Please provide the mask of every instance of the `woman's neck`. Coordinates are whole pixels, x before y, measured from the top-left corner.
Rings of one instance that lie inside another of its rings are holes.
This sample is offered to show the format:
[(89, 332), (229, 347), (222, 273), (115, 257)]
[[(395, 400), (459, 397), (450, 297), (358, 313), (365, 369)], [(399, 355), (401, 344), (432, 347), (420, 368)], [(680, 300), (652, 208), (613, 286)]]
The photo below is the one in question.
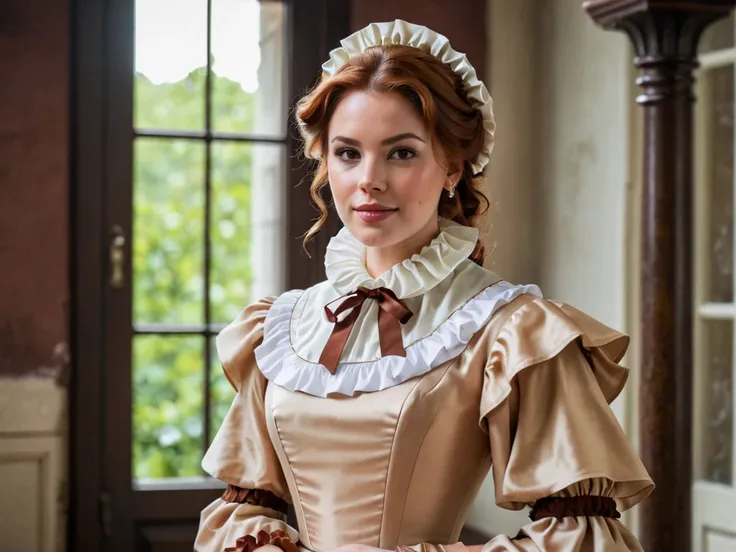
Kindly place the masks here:
[(425, 228), (401, 242), (385, 247), (367, 247), (366, 252), (366, 259), (365, 263), (367, 271), (372, 278), (376, 278), (396, 265), (418, 253), (436, 237), (439, 233), (439, 225), (437, 220), (432, 220)]

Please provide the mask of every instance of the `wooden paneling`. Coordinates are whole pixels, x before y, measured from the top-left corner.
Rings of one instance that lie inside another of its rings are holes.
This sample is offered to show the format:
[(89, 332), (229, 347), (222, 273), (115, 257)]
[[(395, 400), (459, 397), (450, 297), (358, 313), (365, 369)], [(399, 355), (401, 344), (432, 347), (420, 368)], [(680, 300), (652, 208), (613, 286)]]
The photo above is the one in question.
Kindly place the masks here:
[(23, 377), (0, 381), (0, 490), (0, 551), (5, 552), (60, 552), (65, 550), (66, 481), (65, 472), (65, 411), (66, 393), (49, 378)]
[(61, 487), (61, 438), (54, 436), (32, 437), (0, 437), (0, 485), (3, 491), (0, 495), (0, 548), (5, 552), (59, 552), (63, 543), (62, 506), (59, 502)]
[(391, 21), (397, 19), (402, 19), (412, 23), (424, 25), (448, 37), (455, 49), (466, 54), (482, 80), (485, 75), (487, 44), (486, 13), (487, 1), (471, 0), (456, 2), (449, 2), (445, 0), (351, 0), (351, 28), (356, 31), (373, 22)]
[(736, 552), (736, 501), (736, 490), (725, 485), (701, 481), (697, 481), (693, 488), (693, 514), (692, 525), (693, 529), (692, 552)]

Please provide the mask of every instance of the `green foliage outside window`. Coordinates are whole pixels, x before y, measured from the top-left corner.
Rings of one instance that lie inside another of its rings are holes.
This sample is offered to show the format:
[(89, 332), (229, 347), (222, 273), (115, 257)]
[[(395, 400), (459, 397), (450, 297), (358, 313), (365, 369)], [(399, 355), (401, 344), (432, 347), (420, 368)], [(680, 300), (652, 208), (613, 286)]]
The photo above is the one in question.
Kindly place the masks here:
[[(204, 323), (204, 270), (205, 146), (204, 141), (138, 138), (134, 145), (134, 207), (133, 240), (134, 269), (133, 314), (135, 324), (162, 323), (174, 325)], [(133, 344), (133, 457), (135, 478), (184, 477), (202, 475), (200, 464), (203, 451), (204, 336), (137, 336)], [(252, 147), (248, 144), (226, 142), (212, 144), (212, 179), (210, 297), (212, 323), (229, 323), (250, 299), (250, 204)], [(135, 127), (173, 130), (205, 130), (205, 68), (193, 71), (185, 80), (171, 84), (154, 84), (143, 75), (135, 75)], [(239, 83), (213, 75), (213, 125), (216, 130), (244, 132), (253, 127), (254, 95), (244, 92)], [(213, 433), (219, 427), (234, 395), (213, 352), (211, 388)]]

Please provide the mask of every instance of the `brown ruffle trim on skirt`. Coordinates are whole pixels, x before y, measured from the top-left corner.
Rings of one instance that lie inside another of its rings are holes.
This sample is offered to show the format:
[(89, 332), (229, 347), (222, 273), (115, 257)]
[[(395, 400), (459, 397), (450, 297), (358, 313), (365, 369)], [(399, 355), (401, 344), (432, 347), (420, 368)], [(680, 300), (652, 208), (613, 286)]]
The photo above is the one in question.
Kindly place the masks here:
[(263, 530), (258, 533), (257, 537), (250, 535), (246, 535), (236, 540), (236, 546), (225, 548), (223, 552), (254, 552), (256, 549), (266, 545), (272, 545), (277, 547), (286, 552), (300, 552), (299, 547), (289, 537), (284, 531), (276, 531), (269, 533)]
[[(417, 547), (420, 552), (445, 552), (446, 549), (441, 545), (437, 545), (426, 543), (422, 543)], [(397, 552), (414, 552), (414, 549), (406, 546), (399, 545), (396, 549)]]
[(234, 503), (244, 503), (267, 508), (286, 514), (288, 509), (286, 501), (277, 496), (271, 492), (259, 489), (243, 489), (229, 484), (222, 496), (223, 501)]
[(580, 516), (591, 517), (604, 517), (617, 519), (621, 517), (614, 499), (609, 497), (584, 495), (573, 497), (549, 497), (538, 500), (533, 507), (529, 515), (531, 521), (552, 517), (559, 519), (567, 517), (576, 517)]

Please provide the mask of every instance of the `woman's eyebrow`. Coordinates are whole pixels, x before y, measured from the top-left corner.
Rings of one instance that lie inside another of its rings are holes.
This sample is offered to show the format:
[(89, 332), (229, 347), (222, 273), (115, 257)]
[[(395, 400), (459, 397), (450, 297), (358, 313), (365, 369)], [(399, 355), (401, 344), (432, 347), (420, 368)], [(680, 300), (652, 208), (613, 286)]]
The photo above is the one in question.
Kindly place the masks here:
[[(415, 134), (410, 132), (405, 132), (407, 133), (402, 133), (383, 140), (380, 145), (390, 145), (394, 143), (398, 142), (404, 139), (415, 139), (424, 143), (426, 141), (421, 138)], [(330, 142), (340, 141), (353, 146), (360, 146), (361, 142), (355, 139), (342, 136), (335, 136)]]
[(426, 141), (415, 134), (410, 132), (405, 132), (407, 133), (402, 133), (386, 139), (381, 142), (382, 145), (389, 145), (408, 138), (415, 139), (424, 142)]
[(340, 136), (336, 136), (330, 141), (332, 142), (339, 141), (355, 146), (359, 146), (361, 145), (359, 141), (351, 138)]

